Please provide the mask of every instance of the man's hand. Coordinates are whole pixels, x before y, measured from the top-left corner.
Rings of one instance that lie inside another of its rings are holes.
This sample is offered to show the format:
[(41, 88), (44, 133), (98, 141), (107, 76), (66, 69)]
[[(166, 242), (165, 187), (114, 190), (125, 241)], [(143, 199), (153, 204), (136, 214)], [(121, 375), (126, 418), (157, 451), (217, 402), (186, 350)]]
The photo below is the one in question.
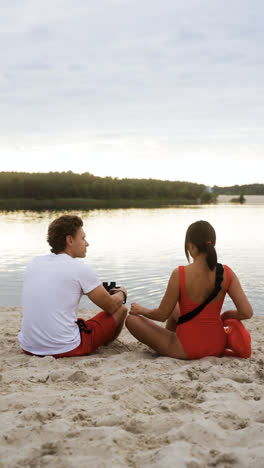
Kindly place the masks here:
[[(100, 285), (97, 287), (89, 293), (87, 294), (90, 300), (99, 307), (103, 310), (107, 312), (112, 315), (121, 307), (123, 302), (124, 296), (120, 289), (116, 289), (117, 293), (110, 295), (102, 285)], [(125, 287), (123, 291), (126, 291)]]
[(123, 290), (127, 296), (127, 291), (125, 287), (123, 286), (121, 286), (117, 288), (112, 288), (109, 292), (112, 294), (114, 294), (120, 291), (121, 290)]
[(127, 291), (125, 287), (121, 286), (117, 288), (113, 288), (109, 291), (110, 295), (116, 296), (120, 292), (119, 297), (122, 297), (122, 302), (126, 302), (127, 296)]

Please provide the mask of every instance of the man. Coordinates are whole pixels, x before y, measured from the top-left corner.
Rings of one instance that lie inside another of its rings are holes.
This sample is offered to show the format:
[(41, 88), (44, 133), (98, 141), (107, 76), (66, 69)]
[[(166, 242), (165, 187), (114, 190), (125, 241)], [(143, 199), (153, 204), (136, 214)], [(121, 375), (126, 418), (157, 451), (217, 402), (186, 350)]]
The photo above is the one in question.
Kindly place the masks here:
[[(29, 265), (25, 273), (23, 293), (23, 312), (22, 329), (18, 336), (19, 342), (24, 352), (40, 356), (51, 355), (55, 357), (64, 357), (88, 355), (101, 345), (113, 340), (120, 334), (128, 310), (123, 304), (126, 300), (127, 293), (124, 287), (112, 289), (110, 295), (102, 285), (98, 277), (91, 267), (76, 258), (85, 258), (88, 245), (83, 228), (83, 223), (80, 217), (76, 216), (65, 215), (56, 219), (49, 225), (47, 240), (51, 247), (51, 254), (35, 257)], [(103, 310), (88, 321), (77, 319), (78, 307), (83, 294), (87, 295), (91, 301)]]

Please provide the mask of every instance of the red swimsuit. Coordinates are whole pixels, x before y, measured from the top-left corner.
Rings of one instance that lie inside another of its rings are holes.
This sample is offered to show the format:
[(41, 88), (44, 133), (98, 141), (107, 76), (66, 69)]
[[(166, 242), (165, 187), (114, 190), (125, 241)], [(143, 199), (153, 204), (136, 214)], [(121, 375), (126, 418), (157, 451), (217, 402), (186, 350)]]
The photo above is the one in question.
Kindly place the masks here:
[[(176, 333), (186, 353), (190, 359), (198, 359), (207, 356), (219, 356), (223, 353), (226, 343), (227, 338), (220, 315), (221, 310), (225, 295), (221, 300), (213, 303), (209, 303), (196, 317), (189, 321), (178, 326), (176, 330)], [(184, 266), (179, 266), (180, 295), (179, 304), (181, 316), (195, 309), (199, 304), (189, 299), (186, 292), (185, 285), (185, 275)], [(230, 280), (230, 271), (228, 266), (224, 265), (224, 267), (226, 274), (226, 287), (225, 294), (229, 288)]]

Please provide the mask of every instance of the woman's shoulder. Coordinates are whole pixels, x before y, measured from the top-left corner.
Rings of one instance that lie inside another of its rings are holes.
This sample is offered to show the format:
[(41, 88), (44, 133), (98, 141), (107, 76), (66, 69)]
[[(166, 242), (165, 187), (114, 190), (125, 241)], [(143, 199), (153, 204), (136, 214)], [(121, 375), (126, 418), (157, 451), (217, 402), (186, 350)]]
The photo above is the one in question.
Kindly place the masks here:
[(185, 269), (189, 267), (181, 265), (174, 269), (171, 275), (171, 279), (175, 282), (175, 284), (183, 286), (185, 283)]
[(223, 264), (224, 269), (228, 275), (229, 274), (230, 276), (234, 276), (235, 274), (233, 270), (232, 271), (231, 267), (225, 264)]
[(226, 292), (228, 291), (231, 284), (233, 280), (236, 276), (234, 272), (228, 265), (224, 264), (223, 265), (225, 271), (226, 277), (226, 288), (225, 286)]
[(189, 265), (179, 265), (179, 266), (175, 268), (172, 272), (172, 276), (178, 277), (183, 274), (184, 274), (185, 270), (189, 268), (191, 266)]
[(177, 278), (179, 277), (179, 273), (181, 266), (176, 267), (173, 271), (172, 270), (171, 277)]
[(177, 270), (180, 271), (189, 271), (187, 270), (192, 269), (193, 265), (194, 264), (189, 264), (185, 265), (181, 265), (177, 267)]

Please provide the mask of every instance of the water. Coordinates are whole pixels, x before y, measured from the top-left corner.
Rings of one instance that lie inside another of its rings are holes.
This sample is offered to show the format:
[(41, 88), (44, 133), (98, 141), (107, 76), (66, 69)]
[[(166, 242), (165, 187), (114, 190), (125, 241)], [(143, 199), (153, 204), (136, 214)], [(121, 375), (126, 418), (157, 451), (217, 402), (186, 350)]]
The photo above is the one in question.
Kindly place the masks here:
[[(215, 227), (217, 235), (217, 251), (219, 261), (229, 265), (236, 273), (252, 305), (256, 315), (264, 315), (264, 234), (263, 230), (264, 210), (264, 197), (247, 197), (246, 205), (234, 205), (226, 202), (213, 206), (202, 206), (175, 208), (149, 209), (101, 210), (86, 212), (70, 212), (80, 215), (83, 219), (89, 247), (84, 261), (90, 264), (97, 272), (102, 281), (114, 281), (127, 287), (129, 294), (128, 304), (135, 301), (150, 307), (158, 306), (166, 288), (171, 271), (179, 265), (186, 264), (184, 249), (185, 232), (189, 224), (200, 219), (208, 220)], [(63, 212), (2, 212), (0, 213), (1, 245), (0, 280), (0, 306), (21, 306), (21, 294), (23, 279), (23, 273), (27, 264), (33, 256), (49, 253), (49, 247), (46, 241), (46, 235), (48, 224)], [(81, 307), (98, 310), (85, 296), (81, 302)], [(225, 308), (233, 307), (229, 298), (225, 302)]]

